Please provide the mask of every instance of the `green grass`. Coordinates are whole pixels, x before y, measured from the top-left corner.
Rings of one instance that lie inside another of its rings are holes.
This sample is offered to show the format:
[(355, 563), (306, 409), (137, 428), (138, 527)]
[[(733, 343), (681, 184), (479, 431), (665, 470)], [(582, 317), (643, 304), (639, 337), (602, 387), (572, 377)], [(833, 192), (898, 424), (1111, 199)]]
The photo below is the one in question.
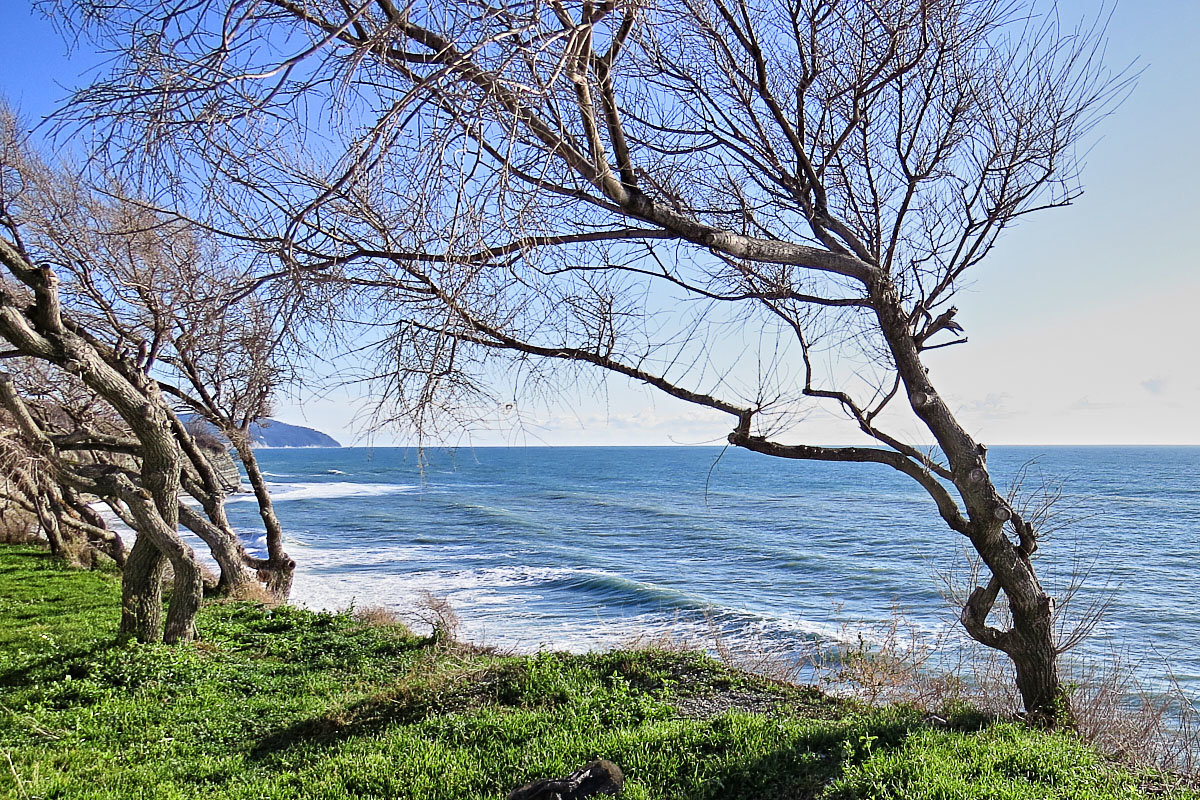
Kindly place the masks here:
[(114, 576), (67, 570), (36, 549), (0, 547), (0, 796), (18, 798), (349, 798), (497, 799), (526, 781), (565, 773), (598, 756), (614, 760), (627, 774), (625, 798), (776, 800), (801, 798), (1190, 798), (1197, 796), (1109, 765), (1071, 735), (1040, 733), (1012, 724), (982, 724), (966, 715), (956, 729), (932, 728), (914, 711), (898, 708), (870, 710), (735, 672), (701, 655), (653, 652), (506, 657), (438, 647), (395, 626), (369, 626), (348, 615), (232, 604), (207, 604), (198, 622), (202, 640), (193, 646), (114, 645), (119, 594)]

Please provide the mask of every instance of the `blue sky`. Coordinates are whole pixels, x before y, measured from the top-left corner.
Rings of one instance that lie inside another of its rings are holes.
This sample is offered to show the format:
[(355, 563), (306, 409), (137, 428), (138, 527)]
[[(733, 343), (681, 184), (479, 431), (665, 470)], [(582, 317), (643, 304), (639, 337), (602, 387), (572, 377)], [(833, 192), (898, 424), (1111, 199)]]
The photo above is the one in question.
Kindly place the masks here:
[[(1108, 62), (1117, 67), (1136, 60), (1143, 71), (1134, 94), (1100, 127), (1083, 172), (1084, 195), (1073, 206), (1030, 217), (1009, 233), (956, 301), (971, 343), (930, 354), (932, 376), (969, 428), (990, 444), (1200, 444), (1200, 249), (1194, 232), (1200, 227), (1200, 50), (1200, 3), (1181, 0), (1127, 1), (1115, 10), (1109, 30)], [(728, 420), (613, 380), (602, 393), (588, 386), (556, 403), (526, 407), (524, 431), (506, 429), (474, 436), (476, 444), (696, 444), (723, 440)], [(0, 91), (30, 119), (49, 112), (96, 59), (84, 51), (73, 56), (48, 22), (11, 0), (0, 14)], [(347, 442), (355, 441), (362, 406), (342, 391), (323, 397), (285, 399), (276, 414), (286, 421), (316, 426)], [(845, 432), (830, 419), (811, 419), (809, 442), (845, 441)], [(1059, 2), (1064, 18), (1096, 13), (1097, 2)], [(394, 441), (385, 432), (372, 438), (380, 444)]]

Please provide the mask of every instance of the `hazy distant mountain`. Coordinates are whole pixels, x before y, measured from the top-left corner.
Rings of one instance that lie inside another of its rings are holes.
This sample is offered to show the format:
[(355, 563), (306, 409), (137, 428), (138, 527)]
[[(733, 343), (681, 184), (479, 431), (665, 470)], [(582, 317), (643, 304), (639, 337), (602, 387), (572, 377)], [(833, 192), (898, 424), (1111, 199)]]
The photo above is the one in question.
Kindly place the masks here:
[(251, 436), (256, 446), (277, 447), (341, 447), (340, 443), (328, 435), (312, 428), (294, 425), (266, 418), (259, 423), (252, 423), (250, 429)]
[[(258, 423), (251, 423), (250, 434), (255, 447), (341, 447), (340, 443), (326, 434), (308, 427), (293, 425), (271, 419), (265, 419)], [(182, 415), (184, 423), (190, 424), (200, 420), (192, 415)], [(209, 432), (216, 433), (209, 423), (204, 422)]]

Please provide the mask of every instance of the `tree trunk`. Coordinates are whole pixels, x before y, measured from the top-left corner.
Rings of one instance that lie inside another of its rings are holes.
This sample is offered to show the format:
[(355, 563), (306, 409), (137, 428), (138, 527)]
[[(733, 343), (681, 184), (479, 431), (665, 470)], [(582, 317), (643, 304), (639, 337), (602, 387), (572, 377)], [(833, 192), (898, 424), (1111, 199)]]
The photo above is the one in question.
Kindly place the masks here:
[(53, 555), (59, 558), (67, 558), (67, 549), (63, 540), (57, 518), (53, 512), (48, 501), (44, 498), (34, 498), (38, 512), (37, 516), (40, 527), (46, 535), (50, 551)]
[(196, 637), (195, 618), (198, 611), (203, 591), (201, 572), (190, 549), (186, 548), (186, 558), (182, 553), (176, 558), (171, 559), (174, 576), (170, 603), (163, 635), (163, 641), (168, 644), (184, 641), (191, 641)]
[(203, 448), (199, 447), (191, 433), (175, 413), (170, 413), (171, 427), (195, 475), (186, 476), (185, 487), (191, 495), (201, 503), (207, 518), (180, 504), (177, 509), (181, 522), (207, 544), (220, 571), (217, 593), (234, 596), (247, 594), (251, 587), (257, 587), (254, 574), (247, 566), (249, 556), (229, 523), (224, 504), (225, 490), (214, 467)]
[(122, 574), (122, 613), (118, 637), (123, 640), (133, 637), (144, 643), (160, 641), (162, 616), (162, 605), (161, 590), (166, 561), (156, 547), (144, 536), (138, 536), (128, 555)]
[[(1016, 545), (1005, 535), (1003, 523), (993, 521), (984, 526), (988, 533), (981, 537), (973, 537), (973, 543), (993, 574), (987, 586), (974, 591), (966, 603), (961, 619), (969, 635), (987, 646), (1002, 650), (1013, 662), (1027, 720), (1046, 727), (1069, 726), (1073, 723), (1068, 694), (1059, 677), (1057, 662), (1058, 651), (1055, 640), (1053, 603), (1038, 581), (1030, 556), (1036, 545), (1027, 523), (1015, 517), (1015, 526), (1026, 532)], [(987, 625), (987, 618), (1000, 591), (1007, 597), (1011, 620), (1010, 627), (1002, 632)]]
[[(170, 519), (165, 519), (161, 508), (167, 504), (173, 510), (178, 508), (178, 499), (172, 496), (158, 504), (160, 491), (171, 483), (170, 478), (159, 476), (159, 485), (153, 493), (142, 487), (136, 487), (125, 475), (118, 475), (115, 480), (118, 494), (124, 501), (137, 525), (139, 546), (144, 540), (170, 562), (173, 572), (172, 592), (163, 637), (165, 643), (189, 641), (195, 637), (194, 619), (201, 601), (203, 590), (200, 570), (192, 550), (179, 536), (177, 514), (172, 514)], [(143, 483), (149, 482), (150, 477), (143, 470)], [(178, 485), (177, 475), (174, 482)]]
[(1069, 726), (1073, 723), (1068, 694), (1059, 677), (1057, 659), (1058, 652), (1054, 640), (1053, 613), (1051, 599), (1042, 593), (1031, 609), (1022, 609), (1010, 600), (1013, 620), (1008, 642), (1007, 653), (1015, 664), (1017, 685), (1021, 694), (1028, 721), (1048, 727)]
[[(190, 548), (176, 537), (163, 541), (162, 530), (151, 530), (144, 511), (135, 510), (134, 514), (144, 526), (128, 557), (122, 576), (123, 613), (119, 634), (123, 639), (133, 635), (140, 641), (173, 643), (195, 639), (194, 620), (199, 607), (203, 589), (200, 569)], [(166, 567), (169, 562), (173, 571), (172, 591), (164, 628), (162, 624), (162, 585)], [(160, 543), (168, 550), (166, 556), (159, 548)]]
[(58, 288), (60, 282), (49, 265), (36, 267), (28, 263), (22, 253), (0, 236), (0, 259), (11, 273), (35, 292), (35, 312), (26, 313), (0, 291), (0, 335), (26, 355), (49, 361), (81, 379), (92, 390), (106, 400), (127, 425), (141, 444), (141, 487), (136, 487), (122, 472), (104, 478), (112, 483), (105, 494), (121, 498), (137, 520), (138, 540), (126, 564), (120, 634), (146, 641), (157, 640), (161, 611), (161, 583), (164, 556), (170, 559), (175, 570), (174, 591), (166, 629), (171, 642), (194, 637), (194, 617), (202, 596), (202, 585), (194, 555), (178, 534), (178, 511), (183, 455), (170, 423), (171, 413), (156, 382), (147, 373), (148, 367), (105, 352), (94, 342), (76, 332), (75, 323), (63, 320)]
[(180, 522), (207, 544), (220, 572), (219, 582), (216, 588), (217, 594), (239, 597), (247, 593), (250, 588), (258, 586), (253, 574), (246, 565), (251, 558), (232, 531), (215, 524), (202, 514), (181, 503), (178, 509)]
[[(1069, 699), (1059, 679), (1053, 627), (1053, 605), (1038, 581), (1031, 557), (1036, 547), (1036, 532), (1012, 510), (997, 489), (986, 468), (986, 449), (978, 444), (959, 423), (932, 384), (897, 289), (889, 276), (881, 273), (868, 283), (872, 304), (914, 413), (934, 436), (949, 463), (955, 485), (966, 509), (968, 521), (956, 529), (967, 535), (993, 576), (986, 587), (974, 591), (963, 609), (961, 621), (973, 639), (1004, 652), (1013, 660), (1027, 719), (1051, 727), (1071, 721)], [(987, 618), (1000, 591), (1005, 593), (1012, 615), (1012, 626), (1003, 632), (987, 625)], [(1020, 540), (1015, 544), (1006, 533), (1005, 524), (1012, 524)]]
[(203, 595), (201, 574), (192, 549), (184, 543), (178, 532), (183, 455), (169, 425), (166, 406), (154, 385), (147, 383), (146, 394), (151, 400), (144, 405), (144, 417), (130, 424), (143, 444), (143, 458), (141, 474), (142, 489), (138, 489), (125, 479), (117, 478), (122, 484), (122, 492), (144, 535), (153, 537), (155, 546), (171, 563), (174, 574), (173, 589), (164, 632), (164, 642), (190, 641), (195, 635), (194, 619)]
[(294, 577), (295, 563), (283, 549), (283, 530), (274, 512), (270, 494), (245, 430), (240, 430), (230, 437), (247, 471), (247, 477), (254, 491), (266, 532), (269, 568), (266, 583), (268, 590), (275, 599), (282, 602), (288, 600)]

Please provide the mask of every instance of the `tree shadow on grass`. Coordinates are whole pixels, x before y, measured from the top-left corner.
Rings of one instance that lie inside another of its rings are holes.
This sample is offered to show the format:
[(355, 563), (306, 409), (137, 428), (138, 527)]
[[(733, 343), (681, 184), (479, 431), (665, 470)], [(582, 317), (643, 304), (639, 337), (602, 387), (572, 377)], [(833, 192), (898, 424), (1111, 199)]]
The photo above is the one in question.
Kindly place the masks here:
[(299, 721), (271, 733), (261, 739), (250, 751), (249, 759), (260, 762), (269, 762), (298, 747), (310, 750), (333, 749), (348, 739), (376, 734), (391, 726), (414, 724), (432, 716), (459, 712), (486, 702), (478, 688), (466, 684), (448, 692), (399, 686), (374, 696), (322, 715)]
[[(625, 770), (627, 780), (639, 782), (651, 796), (672, 800), (797, 800), (815, 797), (847, 768), (873, 755), (903, 746), (908, 736), (926, 725), (917, 714), (876, 715), (802, 728), (780, 725), (777, 746), (750, 748), (720, 717), (707, 720), (677, 720), (665, 726), (648, 725), (642, 733), (633, 728), (613, 741), (613, 730), (599, 726), (578, 736), (565, 735), (569, 752), (560, 752), (552, 722), (546, 723), (546, 740), (515, 729), (510, 733), (492, 723), (479, 729), (478, 738), (458, 724), (446, 728), (455, 745), (476, 749), (486, 789), (501, 797), (518, 785), (547, 777), (563, 777), (538, 768), (536, 752), (543, 751), (542, 759), (580, 766), (597, 757), (612, 759)], [(292, 760), (298, 750), (318, 759), (351, 739), (376, 737), (390, 727), (417, 724), (430, 719), (487, 705), (504, 707), (484, 692), (461, 686), (455, 694), (398, 693), (362, 701), (339, 711), (304, 720), (263, 737), (248, 756), (264, 766)], [(439, 730), (426, 728), (425, 735), (441, 739)]]
[(852, 722), (814, 726), (802, 731), (781, 731), (777, 746), (752, 754), (740, 754), (736, 738), (726, 741), (726, 748), (717, 752), (681, 753), (684, 762), (677, 775), (641, 776), (631, 771), (628, 778), (642, 780), (650, 795), (679, 800), (798, 800), (816, 797), (848, 768), (873, 755), (903, 747), (908, 736), (925, 725), (918, 717), (905, 715), (896, 717), (874, 716)]
[(73, 678), (82, 677), (81, 665), (96, 660), (106, 653), (118, 647), (118, 642), (106, 639), (71, 648), (60, 649), (44, 657), (24, 661), (18, 665), (0, 672), (0, 689), (13, 690), (42, 686), (49, 682), (61, 679), (69, 674)]

